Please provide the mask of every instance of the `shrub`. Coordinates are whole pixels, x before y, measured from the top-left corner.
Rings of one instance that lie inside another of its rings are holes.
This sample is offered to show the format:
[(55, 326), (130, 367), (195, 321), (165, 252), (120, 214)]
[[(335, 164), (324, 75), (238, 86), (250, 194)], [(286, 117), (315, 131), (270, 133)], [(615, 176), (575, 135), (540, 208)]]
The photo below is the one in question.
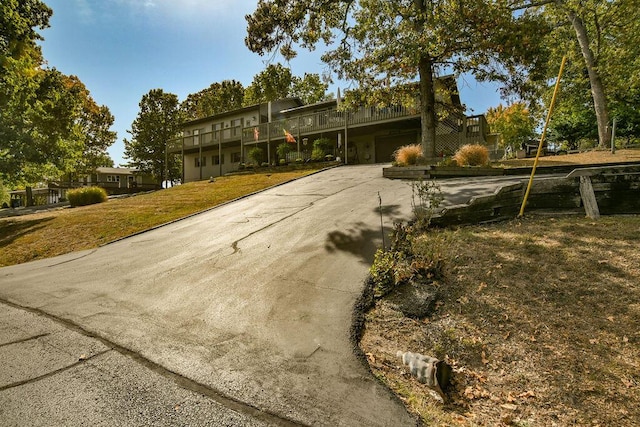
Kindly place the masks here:
[(264, 150), (258, 147), (254, 147), (249, 150), (248, 155), (248, 156), (253, 162), (256, 166), (261, 164), (262, 162)]
[(489, 154), (488, 149), (484, 146), (476, 144), (468, 144), (459, 148), (457, 152), (454, 154), (453, 158), (459, 166), (483, 166), (489, 164)]
[(325, 159), (325, 155), (329, 154), (333, 147), (333, 144), (331, 140), (327, 138), (321, 138), (313, 141), (313, 147), (311, 157), (312, 160), (320, 160), (320, 161)]
[(85, 187), (81, 188), (75, 189), (67, 191), (67, 197), (71, 206), (73, 207), (90, 205), (104, 202), (108, 200), (108, 197), (105, 189), (98, 187)]
[(286, 155), (292, 151), (291, 145), (287, 143), (282, 143), (277, 146), (276, 151), (278, 157), (281, 161), (284, 160), (286, 164)]
[(393, 153), (393, 157), (395, 161), (398, 166), (402, 166), (417, 165), (423, 158), (422, 146), (419, 144), (413, 144), (411, 145), (407, 145), (400, 147)]

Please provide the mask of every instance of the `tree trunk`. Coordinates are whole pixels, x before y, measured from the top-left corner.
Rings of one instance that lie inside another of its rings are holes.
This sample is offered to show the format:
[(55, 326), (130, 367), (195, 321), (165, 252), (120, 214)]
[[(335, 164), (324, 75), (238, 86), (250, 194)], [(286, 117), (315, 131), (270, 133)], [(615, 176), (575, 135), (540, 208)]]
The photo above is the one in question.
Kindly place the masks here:
[(594, 104), (594, 108), (596, 116), (598, 129), (599, 143), (600, 147), (609, 147), (611, 135), (608, 131), (608, 114), (603, 84), (596, 67), (593, 53), (590, 48), (589, 43), (589, 39), (586, 28), (581, 18), (574, 12), (567, 9), (567, 15), (575, 31), (578, 40), (588, 73)]
[(421, 57), (419, 64), (420, 92), (421, 114), (421, 139), (423, 155), (430, 160), (435, 159), (436, 155), (436, 127), (437, 123), (436, 119), (434, 86), (432, 62), (428, 57)]

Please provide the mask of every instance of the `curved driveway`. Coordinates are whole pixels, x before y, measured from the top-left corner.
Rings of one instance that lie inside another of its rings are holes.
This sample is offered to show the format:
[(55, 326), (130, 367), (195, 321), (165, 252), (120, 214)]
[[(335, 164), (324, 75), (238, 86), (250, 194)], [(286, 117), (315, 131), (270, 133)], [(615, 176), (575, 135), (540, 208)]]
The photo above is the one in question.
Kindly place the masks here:
[[(382, 179), (380, 165), (336, 168), (286, 184), (172, 224), (97, 249), (0, 269), (0, 298), (24, 307), (34, 308), (75, 325), (148, 361), (232, 400), (288, 421), (309, 425), (392, 426), (416, 424), (403, 408), (370, 374), (365, 366), (355, 357), (349, 339), (352, 307), (362, 289), (375, 249), (382, 244), (378, 192), (382, 200), (385, 227), (390, 228), (395, 220), (409, 217), (411, 189), (407, 183)], [(448, 197), (449, 203), (459, 203), (454, 194), (469, 199), (467, 181), (452, 181)], [(491, 192), (501, 180), (491, 179), (470, 194)]]

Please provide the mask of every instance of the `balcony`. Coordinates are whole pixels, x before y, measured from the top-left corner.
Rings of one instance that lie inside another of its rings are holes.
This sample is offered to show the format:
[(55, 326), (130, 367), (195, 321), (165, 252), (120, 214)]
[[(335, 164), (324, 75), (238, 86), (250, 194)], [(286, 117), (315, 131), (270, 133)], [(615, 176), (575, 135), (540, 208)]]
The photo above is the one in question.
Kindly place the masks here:
[[(196, 135), (182, 137), (170, 142), (168, 151), (176, 153), (185, 150), (192, 150), (196, 148), (212, 146), (222, 143), (233, 142), (247, 144), (261, 143), (272, 140), (284, 139), (286, 131), (297, 138), (309, 135), (355, 127), (367, 126), (420, 117), (420, 111), (417, 107), (390, 106), (382, 108), (368, 107), (362, 107), (355, 111), (339, 111), (335, 109), (299, 115), (289, 118), (242, 128), (240, 126), (200, 133)], [(467, 119), (467, 128), (475, 130), (483, 122), (476, 117)], [(461, 125), (451, 127), (447, 126), (448, 132), (459, 133)]]

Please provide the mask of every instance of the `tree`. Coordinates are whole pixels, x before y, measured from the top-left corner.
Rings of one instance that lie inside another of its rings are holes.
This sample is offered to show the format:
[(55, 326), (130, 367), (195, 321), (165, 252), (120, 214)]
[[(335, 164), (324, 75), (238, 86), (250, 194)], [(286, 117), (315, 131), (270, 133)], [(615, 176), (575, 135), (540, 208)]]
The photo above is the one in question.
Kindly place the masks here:
[(97, 107), (83, 83), (75, 76), (66, 76), (57, 70), (43, 67), (44, 60), (36, 41), (41, 39), (35, 28), (46, 28), (52, 12), (44, 3), (36, 0), (7, 0), (0, 4), (0, 180), (12, 185), (27, 184), (55, 179), (78, 170), (86, 173), (86, 168), (97, 165), (113, 164), (105, 149), (115, 141), (115, 133), (109, 130), (114, 121), (107, 107)]
[(630, 88), (638, 87), (637, 67), (640, 62), (638, 58), (640, 54), (640, 13), (636, 0), (552, 0), (537, 2), (526, 0), (518, 7), (527, 7), (537, 9), (542, 6), (543, 15), (554, 29), (546, 41), (550, 48), (550, 61), (554, 64), (559, 64), (561, 56), (567, 56), (569, 60), (563, 79), (563, 87), (566, 81), (574, 81), (578, 84), (584, 80), (590, 93), (590, 101), (577, 97), (571, 100), (578, 109), (588, 103), (593, 110), (597, 127), (597, 138), (601, 146), (608, 146), (610, 142), (610, 117), (613, 103), (628, 92)]
[(295, 76), (292, 79), (292, 83), (290, 91), (290, 96), (300, 98), (304, 104), (311, 104), (326, 100), (327, 100), (327, 96), (326, 92), (328, 88), (329, 84), (322, 81), (319, 75), (314, 73), (305, 73), (302, 78)]
[(489, 108), (486, 114), (486, 119), (490, 126), (492, 132), (500, 134), (500, 146), (503, 148), (511, 147), (513, 149), (519, 148), (522, 142), (525, 142), (535, 136), (536, 121), (529, 111), (529, 110), (523, 102), (517, 102), (505, 107), (501, 104), (494, 108)]
[[(542, 66), (540, 35), (547, 31), (545, 23), (536, 14), (525, 12), (516, 16), (505, 2), (486, 0), (444, 0), (436, 2), (425, 0), (323, 0), (309, 1), (287, 0), (260, 0), (253, 14), (247, 16), (248, 32), (245, 43), (251, 51), (263, 54), (279, 49), (281, 54), (288, 59), (296, 56), (294, 45), (312, 50), (320, 41), (333, 47), (323, 55), (323, 60), (341, 78), (357, 81), (360, 90), (346, 93), (346, 101), (375, 103), (386, 102), (409, 102), (412, 95), (404, 83), (419, 81), (420, 104), (422, 127), (422, 145), (426, 157), (435, 158), (435, 133), (438, 114), (446, 114), (446, 110), (436, 105), (434, 78), (444, 72), (473, 72), (480, 79), (497, 79), (505, 83), (505, 90), (527, 91), (527, 75), (538, 75)], [(538, 37), (531, 36), (538, 31)]]
[(291, 85), (292, 87), (293, 77), (290, 69), (285, 67), (281, 64), (270, 64), (261, 72), (254, 76), (253, 80), (250, 86), (246, 89), (244, 101), (245, 106), (276, 100), (289, 96)]
[(178, 98), (175, 94), (165, 92), (161, 89), (153, 89), (143, 96), (139, 104), (140, 110), (129, 132), (133, 136), (131, 140), (124, 139), (125, 151), (125, 156), (130, 159), (129, 166), (137, 168), (142, 172), (152, 174), (160, 185), (167, 179), (173, 179), (180, 176), (179, 166), (172, 156), (168, 156), (167, 149), (167, 144), (179, 134), (182, 117), (179, 107)]
[(194, 94), (189, 94), (185, 100), (181, 105), (181, 109), (184, 113), (186, 121), (210, 116), (242, 107), (245, 93), (245, 89), (241, 83), (234, 80), (225, 80), (220, 83), (213, 83), (207, 88)]
[(47, 29), (52, 11), (43, 2), (36, 0), (3, 0), (0, 4), (0, 180), (11, 185), (21, 182), (25, 176), (25, 165), (30, 162), (38, 161), (41, 157), (35, 148), (33, 126), (28, 122), (34, 114), (37, 92), (43, 79), (43, 73), (39, 68), (43, 62), (41, 52), (35, 41), (42, 39), (35, 29)]

